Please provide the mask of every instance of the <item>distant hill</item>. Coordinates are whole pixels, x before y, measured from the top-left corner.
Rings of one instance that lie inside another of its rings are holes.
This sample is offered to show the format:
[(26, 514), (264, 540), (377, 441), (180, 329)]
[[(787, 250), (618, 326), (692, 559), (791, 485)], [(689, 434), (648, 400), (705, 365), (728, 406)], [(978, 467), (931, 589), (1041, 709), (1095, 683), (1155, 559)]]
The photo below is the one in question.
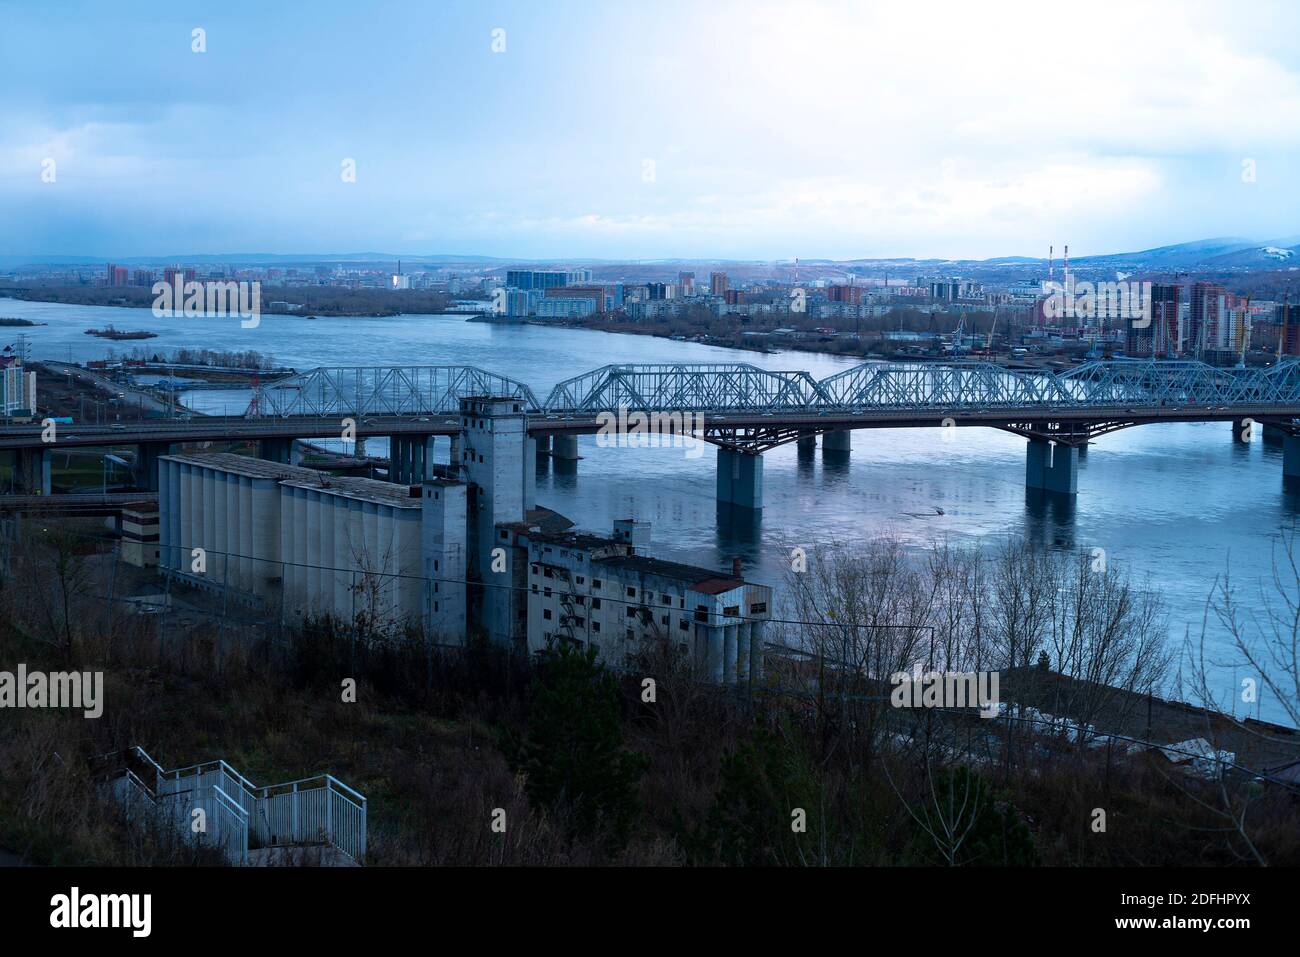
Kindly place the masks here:
[[(744, 260), (685, 258), (618, 260), (569, 257), (530, 259), (463, 254), (412, 255), (371, 252), (339, 254), (309, 254), (237, 253), (113, 258), (123, 265), (160, 266), (175, 264), (221, 264), (263, 266), (334, 264), (374, 265), (402, 263), (413, 267), (435, 265), (554, 267), (581, 265), (593, 268), (598, 274), (655, 276), (682, 269), (701, 269), (720, 268), (742, 274), (767, 270), (792, 270), (794, 260)], [(1262, 241), (1236, 237), (1217, 237), (1135, 251), (1076, 257), (1071, 260), (1072, 266), (1082, 271), (1169, 272), (1202, 269), (1254, 270), (1300, 266), (1300, 235)], [(1037, 269), (1047, 265), (1046, 257), (1001, 256), (984, 259), (965, 259), (897, 257), (868, 257), (842, 260), (800, 257), (800, 267), (814, 272), (819, 269), (842, 270), (846, 273), (983, 273)], [(100, 257), (56, 256), (0, 256), (0, 268), (82, 265), (96, 268), (111, 260)]]

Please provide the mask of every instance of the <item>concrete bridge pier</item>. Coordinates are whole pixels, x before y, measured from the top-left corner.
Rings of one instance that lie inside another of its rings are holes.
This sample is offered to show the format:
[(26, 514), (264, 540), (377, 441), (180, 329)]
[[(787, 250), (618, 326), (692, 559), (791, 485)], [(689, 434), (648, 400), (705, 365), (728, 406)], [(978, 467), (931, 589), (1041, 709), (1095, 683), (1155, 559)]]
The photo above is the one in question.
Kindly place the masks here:
[(552, 435), (548, 433), (537, 434), (533, 440), (535, 442), (538, 455), (550, 455), (552, 446)]
[(14, 476), (13, 481), (15, 491), (20, 493), (48, 495), (52, 493), (52, 467), (51, 450), (47, 448), (16, 449), (13, 455)]
[(420, 436), (390, 436), (390, 454), (389, 481), (399, 484), (413, 485), (423, 481), (426, 473), (427, 457), (427, 438)]
[(437, 436), (433, 435), (429, 435), (424, 440), (423, 444), (424, 456), (423, 469), (419, 481), (432, 477), (432, 467), (436, 461), (437, 447)]
[(1283, 471), (1284, 481), (1287, 486), (1300, 486), (1300, 435), (1286, 434), (1283, 439)]
[(1062, 494), (1077, 495), (1077, 470), (1079, 455), (1079, 448), (1038, 438), (1031, 438), (1027, 444), (1026, 487)]
[(797, 448), (799, 453), (803, 453), (810, 452), (815, 449), (817, 444), (816, 433), (810, 430), (802, 430), (797, 440)]
[(1248, 444), (1254, 440), (1262, 437), (1263, 427), (1261, 423), (1248, 419), (1237, 419), (1232, 422), (1233, 434), (1233, 442), (1241, 444)]
[(553, 438), (553, 446), (552, 457), (566, 461), (579, 461), (578, 448), (578, 440), (576, 435), (555, 434)]
[(716, 494), (717, 502), (753, 510), (763, 509), (763, 463), (761, 454), (751, 453), (733, 449), (719, 448), (717, 456), (717, 475)]
[(298, 465), (301, 460), (301, 453), (296, 444), (296, 439), (290, 438), (270, 437), (259, 440), (259, 458), (277, 463)]
[(409, 483), (409, 462), (410, 450), (407, 442), (402, 436), (389, 436), (389, 454), (388, 481), (396, 484)]
[(132, 475), (132, 482), (136, 487), (153, 491), (159, 491), (159, 456), (172, 453), (172, 443), (141, 443), (138, 447)]
[(822, 438), (823, 453), (841, 453), (846, 454), (851, 452), (851, 440), (852, 432), (848, 430), (825, 432)]

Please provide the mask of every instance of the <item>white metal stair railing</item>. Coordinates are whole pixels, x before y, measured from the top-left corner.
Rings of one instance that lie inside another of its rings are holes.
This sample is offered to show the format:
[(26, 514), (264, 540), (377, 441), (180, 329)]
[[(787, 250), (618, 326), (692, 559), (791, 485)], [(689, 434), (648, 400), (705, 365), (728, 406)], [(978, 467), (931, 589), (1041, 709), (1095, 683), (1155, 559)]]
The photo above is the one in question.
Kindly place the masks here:
[(114, 793), (125, 802), (134, 802), (142, 795), (155, 805), (186, 809), (176, 823), (189, 831), (192, 808), (204, 809), (209, 841), (221, 847), (232, 863), (246, 864), (250, 847), (264, 847), (321, 844), (333, 847), (357, 864), (363, 863), (366, 850), (366, 798), (329, 774), (259, 788), (224, 761), (217, 760), (172, 770), (163, 770), (142, 748), (136, 747), (127, 752), (155, 775), (152, 789), (129, 768), (113, 786)]
[[(132, 824), (171, 824), (188, 838), (197, 838), (200, 833), (210, 844), (219, 848), (228, 861), (236, 865), (246, 864), (248, 857), (248, 813), (217, 784), (197, 791), (189, 789), (160, 793), (151, 788), (133, 771), (126, 769), (120, 778), (107, 783), (108, 790), (125, 808), (127, 819)], [(204, 825), (201, 832), (193, 830), (193, 812), (202, 809)]]

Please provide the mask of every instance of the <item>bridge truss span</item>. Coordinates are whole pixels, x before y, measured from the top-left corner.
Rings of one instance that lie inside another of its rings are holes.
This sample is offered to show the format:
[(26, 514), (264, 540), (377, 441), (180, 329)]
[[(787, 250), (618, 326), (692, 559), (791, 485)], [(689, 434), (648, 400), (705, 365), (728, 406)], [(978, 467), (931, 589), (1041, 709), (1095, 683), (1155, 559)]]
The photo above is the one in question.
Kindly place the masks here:
[(763, 370), (748, 363), (718, 364), (608, 365), (556, 384), (544, 405), (545, 412), (575, 415), (617, 411), (621, 408), (636, 411), (745, 412), (795, 412), (818, 406), (826, 400), (817, 382), (807, 372)]
[(322, 416), (368, 415), (387, 416), (450, 414), (458, 411), (460, 398), (475, 396), (521, 397), (531, 411), (538, 408), (537, 400), (527, 384), (472, 366), (397, 366), (393, 367), (322, 367), (265, 385), (257, 390), (247, 414), (256, 417)]
[(824, 379), (819, 383), (829, 405), (841, 410), (881, 410), (952, 409), (997, 407), (1054, 406), (1069, 404), (1070, 397), (1055, 375), (1010, 370), (993, 363), (977, 362), (954, 363), (865, 363)]

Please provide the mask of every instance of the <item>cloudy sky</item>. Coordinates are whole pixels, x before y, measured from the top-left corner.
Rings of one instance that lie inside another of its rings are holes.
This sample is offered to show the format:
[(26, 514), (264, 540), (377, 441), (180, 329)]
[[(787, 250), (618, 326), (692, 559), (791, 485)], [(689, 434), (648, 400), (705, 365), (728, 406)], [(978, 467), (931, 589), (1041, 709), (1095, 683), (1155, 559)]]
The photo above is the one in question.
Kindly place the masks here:
[[(1295, 237), (1300, 223), (1300, 4), (1260, 0), (1091, 3), (648, 0), (352, 2), (0, 0), (0, 255), (134, 256), (250, 252), (474, 254), (538, 258), (743, 258), (1045, 255), (1049, 242), (1079, 255), (1129, 250), (1214, 236)], [(195, 28), (205, 31), (206, 52), (193, 52)]]

